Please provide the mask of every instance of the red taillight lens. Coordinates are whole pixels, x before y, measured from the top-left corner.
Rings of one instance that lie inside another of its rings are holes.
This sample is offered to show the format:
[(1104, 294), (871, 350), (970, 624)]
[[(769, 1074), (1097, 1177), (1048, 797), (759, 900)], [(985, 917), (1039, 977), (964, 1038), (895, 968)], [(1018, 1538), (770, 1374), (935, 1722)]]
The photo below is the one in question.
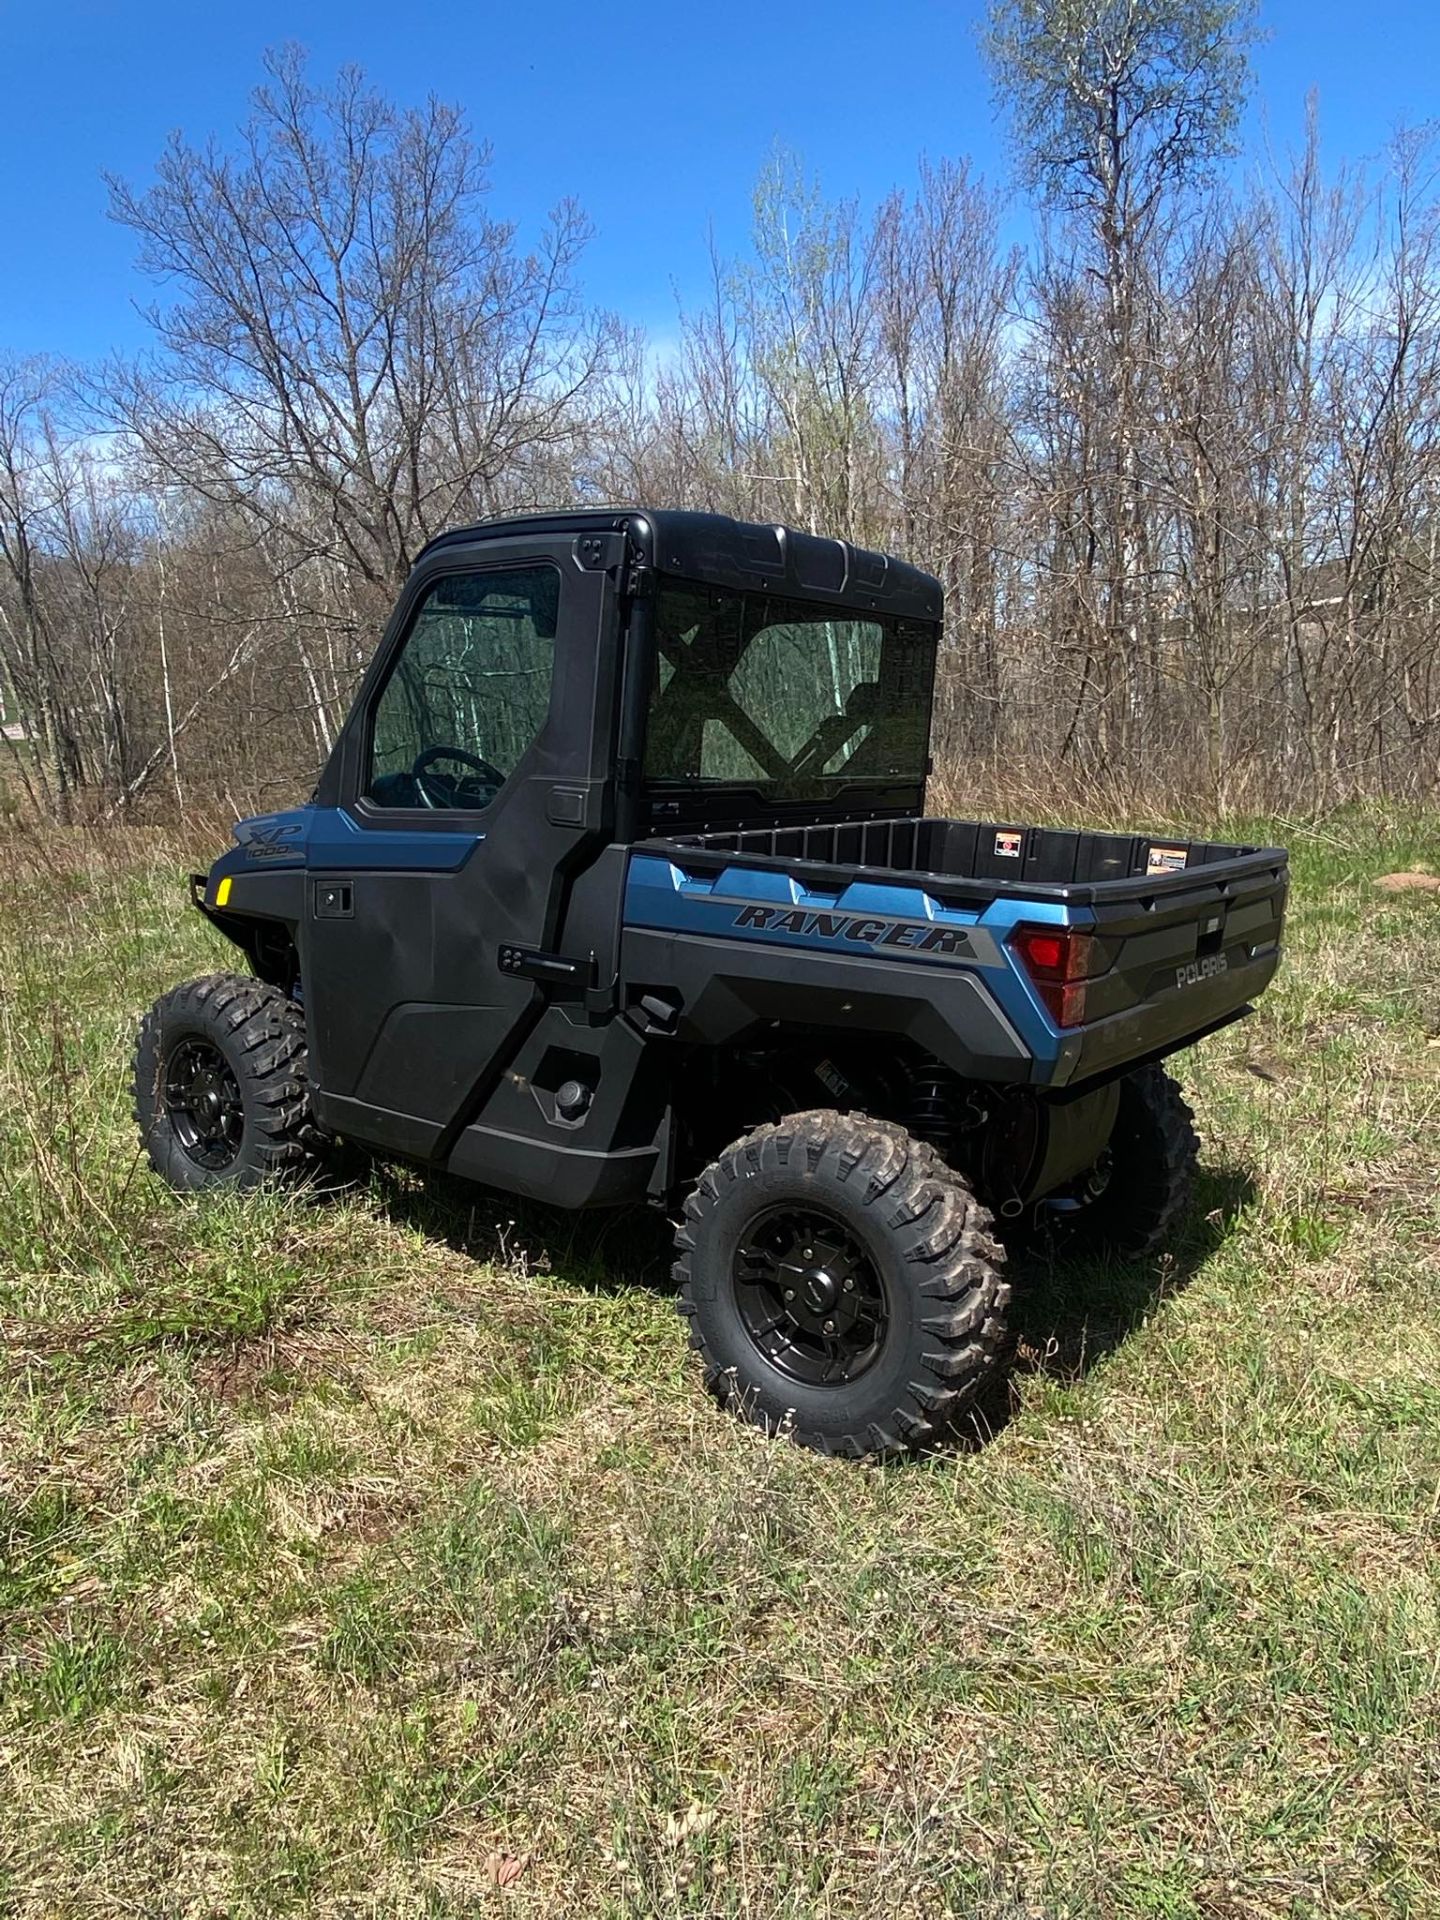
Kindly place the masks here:
[(1032, 933), (1025, 938), (1023, 948), (1028, 966), (1036, 973), (1063, 973), (1067, 963), (1068, 943), (1059, 935)]
[(1011, 941), (1047, 1009), (1058, 1026), (1071, 1027), (1084, 1024), (1086, 1005), (1086, 980), (1091, 971), (1093, 941), (1089, 933), (1077, 930), (1021, 927)]

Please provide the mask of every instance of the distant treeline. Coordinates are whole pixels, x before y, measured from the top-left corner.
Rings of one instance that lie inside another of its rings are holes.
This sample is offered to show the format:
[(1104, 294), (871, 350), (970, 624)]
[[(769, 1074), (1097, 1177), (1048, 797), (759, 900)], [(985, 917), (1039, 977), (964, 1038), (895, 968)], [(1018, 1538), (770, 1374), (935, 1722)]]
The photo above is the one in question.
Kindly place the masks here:
[(916, 186), (871, 211), (823, 199), (784, 158), (763, 173), (747, 257), (723, 262), (667, 354), (582, 296), (584, 213), (563, 204), (532, 251), (490, 207), (486, 154), (452, 107), (396, 108), (352, 72), (319, 89), (293, 50), (271, 57), (247, 135), (232, 148), (171, 143), (147, 189), (112, 181), (112, 207), (158, 290), (150, 352), (96, 368), (0, 360), (0, 797), (26, 814), (66, 819), (221, 800), (246, 808), (304, 793), (327, 752), (390, 601), (422, 544), (443, 527), (526, 505), (612, 501), (710, 507), (841, 535), (908, 556), (943, 576), (948, 594), (937, 762), (955, 793), (1016, 772), (1229, 808), (1433, 793), (1440, 780), (1440, 199), (1430, 138), (1403, 134), (1373, 167), (1325, 169), (1315, 129), (1297, 156), (1238, 190), (1218, 178), (1244, 91), (1248, 15), (1231, 4), (1078, 10), (1016, 0), (996, 8), (987, 45), (1037, 203), (1037, 240), (1024, 252), (1000, 244), (1002, 199), (961, 161), (921, 162)]

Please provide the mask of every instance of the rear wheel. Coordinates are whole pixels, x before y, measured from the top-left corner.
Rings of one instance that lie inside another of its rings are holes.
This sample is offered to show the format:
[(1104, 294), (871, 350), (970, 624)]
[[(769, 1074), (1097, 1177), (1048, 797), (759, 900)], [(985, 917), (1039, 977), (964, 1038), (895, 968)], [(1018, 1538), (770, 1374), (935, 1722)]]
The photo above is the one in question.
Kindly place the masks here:
[(677, 1236), (679, 1309), (688, 1318), (709, 1389), (722, 1404), (770, 1432), (785, 1431), (808, 1446), (853, 1457), (891, 1454), (935, 1443), (947, 1435), (1000, 1363), (1008, 1292), (989, 1215), (935, 1152), (886, 1121), (815, 1110), (758, 1128), (725, 1150), (703, 1174), (689, 1198)]
[(237, 975), (215, 974), (173, 990), (155, 1003), (141, 1024), (135, 1056), (134, 1109), (143, 1145), (155, 1170), (181, 1191), (253, 1187), (267, 1181), (294, 1183), (314, 1171), (321, 1141), (310, 1114), (304, 1017), (299, 1007), (279, 990)]
[(1121, 1083), (1119, 1105), (1106, 1154), (1084, 1183), (1072, 1208), (1049, 1214), (1053, 1242), (1065, 1251), (1107, 1253), (1133, 1258), (1157, 1251), (1183, 1217), (1192, 1191), (1199, 1147), (1191, 1110), (1177, 1082), (1157, 1064), (1130, 1073)]

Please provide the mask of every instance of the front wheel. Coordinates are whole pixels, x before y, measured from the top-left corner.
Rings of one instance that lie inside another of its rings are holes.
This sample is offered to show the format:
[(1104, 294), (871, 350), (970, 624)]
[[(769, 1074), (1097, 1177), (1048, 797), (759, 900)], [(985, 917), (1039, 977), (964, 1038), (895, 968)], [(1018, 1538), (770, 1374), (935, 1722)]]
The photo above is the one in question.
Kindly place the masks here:
[(235, 975), (216, 973), (162, 995), (142, 1021), (137, 1042), (133, 1085), (135, 1118), (152, 1167), (173, 1186), (184, 1191), (251, 1188), (267, 1182), (293, 1184), (315, 1170), (319, 1140), (310, 1112), (305, 1025), (302, 1010), (278, 989)]
[(991, 1217), (936, 1152), (888, 1122), (823, 1110), (797, 1114), (751, 1132), (722, 1152), (688, 1197), (677, 1236), (679, 1309), (688, 1318), (710, 1391), (728, 1408), (770, 1432), (786, 1432), (807, 1446), (856, 1458), (911, 1451), (944, 1439), (1001, 1363), (1009, 1289), (1000, 1271), (1004, 1254), (991, 1235)]

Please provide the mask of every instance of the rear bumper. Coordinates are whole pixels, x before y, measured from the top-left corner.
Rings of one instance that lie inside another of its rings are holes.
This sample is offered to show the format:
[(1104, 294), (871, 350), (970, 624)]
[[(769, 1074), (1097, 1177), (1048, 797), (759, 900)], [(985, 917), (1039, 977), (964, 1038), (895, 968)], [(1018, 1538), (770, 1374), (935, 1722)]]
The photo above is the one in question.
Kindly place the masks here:
[(1083, 1027), (1065, 1040), (1047, 1083), (1056, 1087), (1077, 1088), (1146, 1061), (1177, 1052), (1251, 1011), (1250, 1004), (1274, 978), (1282, 952), (1278, 943), (1229, 966), (1224, 974), (1172, 987), (1161, 996)]

